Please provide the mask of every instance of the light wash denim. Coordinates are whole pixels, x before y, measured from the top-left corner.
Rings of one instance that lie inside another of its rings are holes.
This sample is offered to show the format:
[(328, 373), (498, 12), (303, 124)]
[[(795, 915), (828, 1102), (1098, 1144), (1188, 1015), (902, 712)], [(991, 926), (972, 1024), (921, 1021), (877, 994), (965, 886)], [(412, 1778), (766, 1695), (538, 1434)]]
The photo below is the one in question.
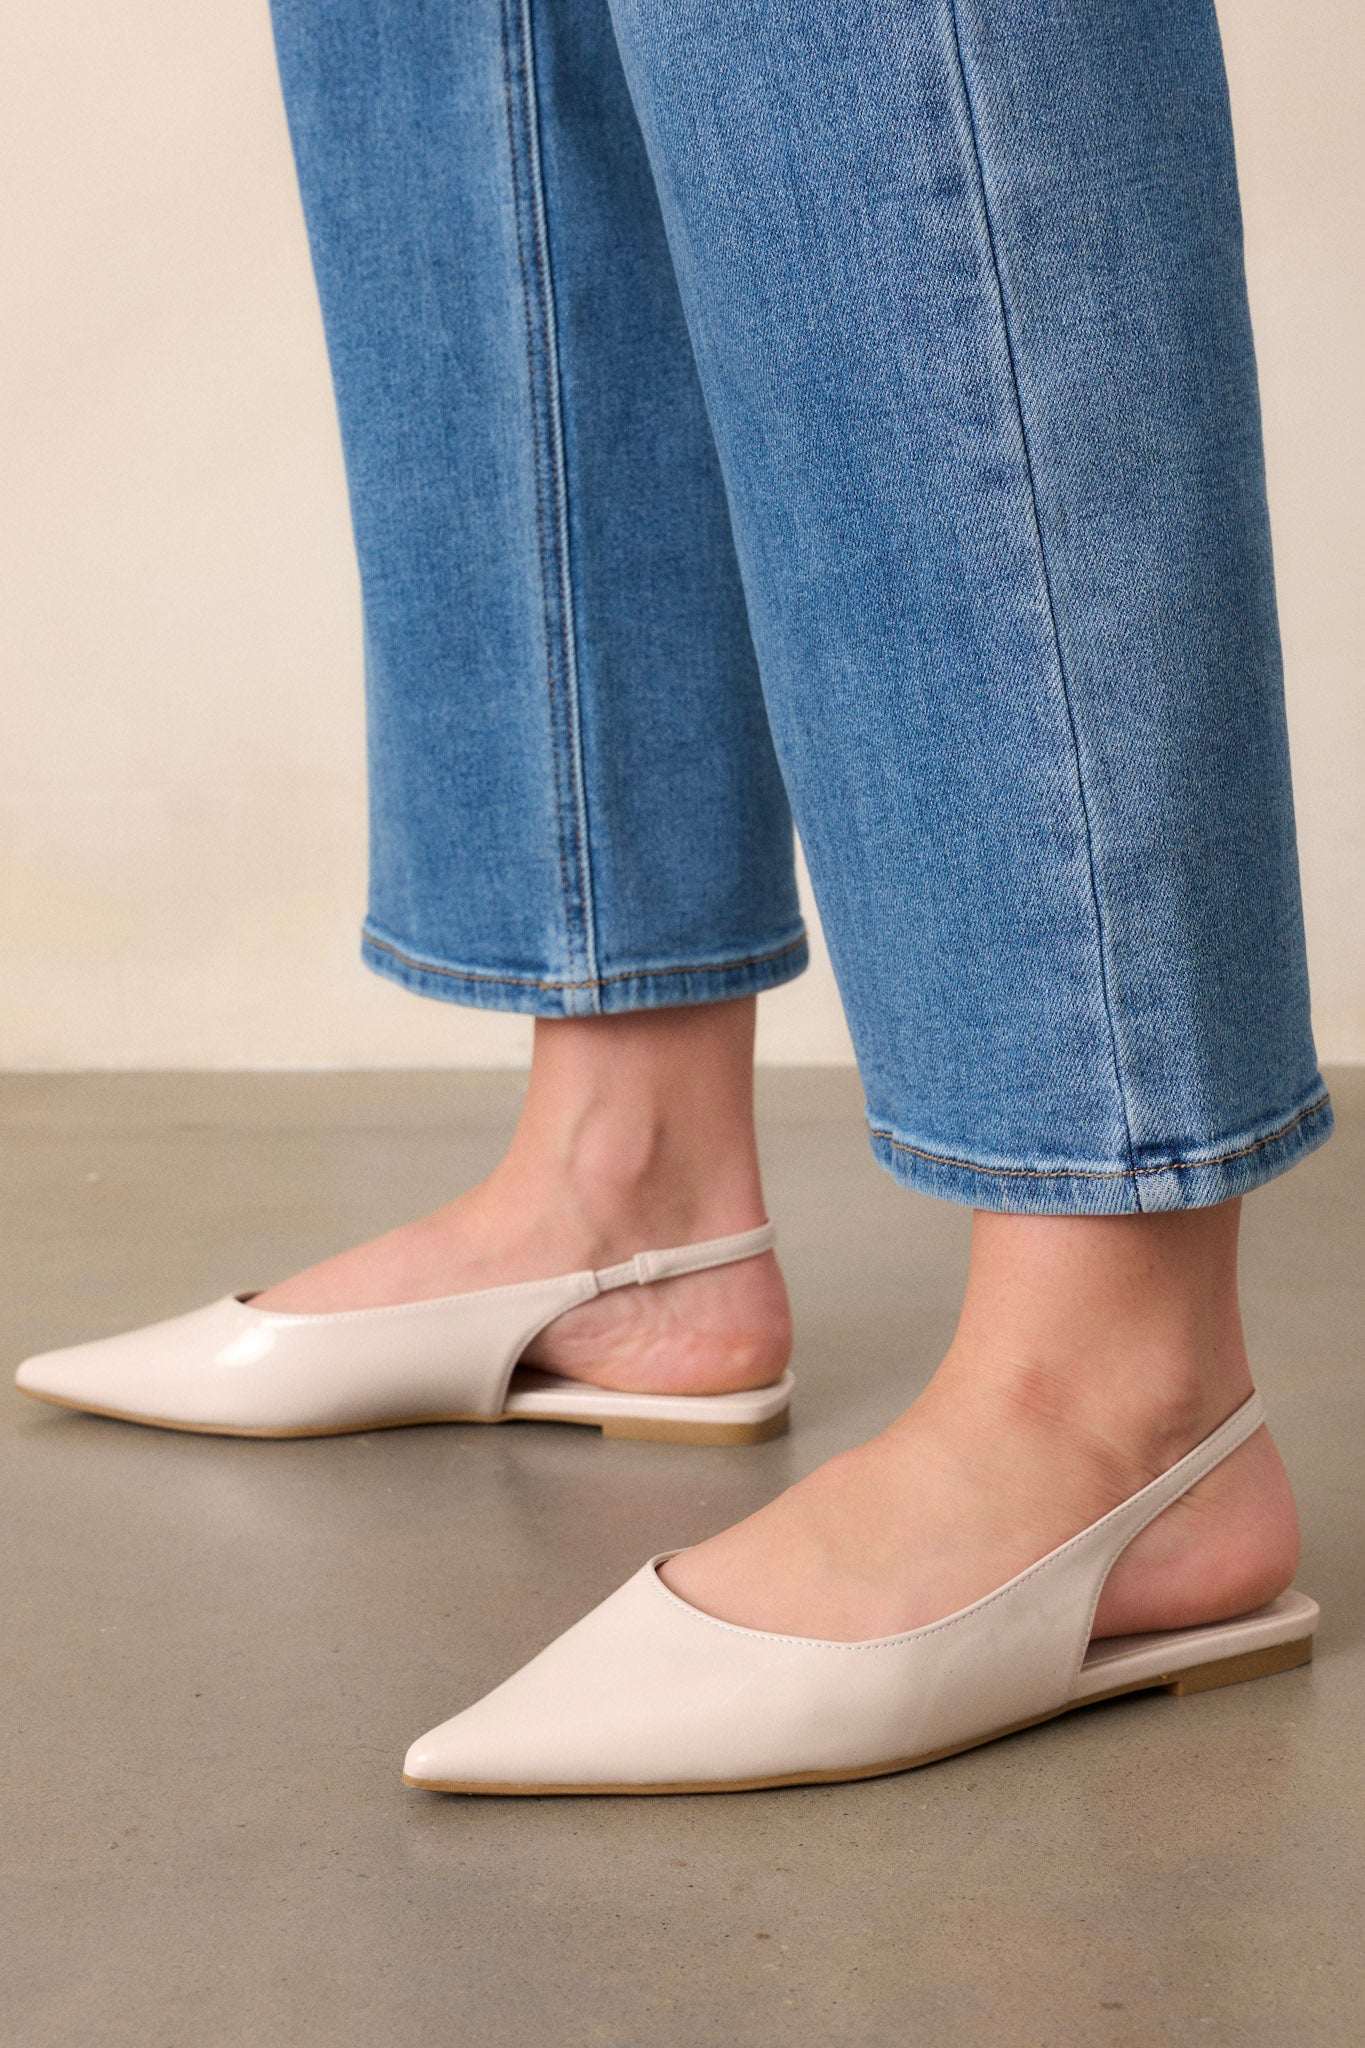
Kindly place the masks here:
[(278, 51), (338, 397), (363, 586), (372, 774), (372, 890), (364, 953), (375, 969), (429, 996), (553, 1017), (736, 997), (789, 980), (807, 960), (792, 872), (795, 812), (856, 1046), (878, 1159), (910, 1186), (995, 1210), (1103, 1214), (1210, 1204), (1256, 1186), (1326, 1138), (1331, 1117), (1311, 1038), (1256, 389), (1225, 82), (1210, 0), (273, 0)]

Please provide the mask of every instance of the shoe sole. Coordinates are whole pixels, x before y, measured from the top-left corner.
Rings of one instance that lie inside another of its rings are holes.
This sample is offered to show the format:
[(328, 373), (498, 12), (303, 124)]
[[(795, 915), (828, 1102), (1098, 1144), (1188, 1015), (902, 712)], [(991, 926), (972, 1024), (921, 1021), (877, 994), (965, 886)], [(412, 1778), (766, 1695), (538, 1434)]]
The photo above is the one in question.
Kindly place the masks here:
[(403, 1775), (403, 1782), (417, 1789), (448, 1794), (509, 1797), (582, 1796), (661, 1796), (739, 1792), (853, 1782), (911, 1771), (965, 1753), (1094, 1704), (1146, 1691), (1163, 1691), (1180, 1697), (1248, 1681), (1308, 1665), (1313, 1656), (1313, 1636), (1231, 1656), (1087, 1695), (1050, 1712), (933, 1752), (860, 1767), (716, 1782), (543, 1784), (440, 1782)]
[(369, 1433), (384, 1429), (459, 1424), (492, 1425), (507, 1423), (538, 1422), (599, 1429), (604, 1438), (693, 1445), (728, 1446), (755, 1445), (775, 1438), (788, 1431), (790, 1410), (785, 1408), (774, 1415), (753, 1423), (705, 1423), (653, 1418), (579, 1416), (518, 1411), (493, 1416), (470, 1414), (430, 1414), (332, 1425), (276, 1429), (177, 1421), (75, 1401), (21, 1386), (18, 1391), (35, 1400), (77, 1412), (175, 1432), (265, 1440), (290, 1440)]

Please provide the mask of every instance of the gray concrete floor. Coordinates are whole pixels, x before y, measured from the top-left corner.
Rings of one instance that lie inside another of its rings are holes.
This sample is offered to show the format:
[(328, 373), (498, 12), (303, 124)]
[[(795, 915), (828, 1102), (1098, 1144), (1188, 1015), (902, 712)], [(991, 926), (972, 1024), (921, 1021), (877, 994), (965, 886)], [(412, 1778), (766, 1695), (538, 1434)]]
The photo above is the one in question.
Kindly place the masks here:
[[(407, 1740), (495, 1682), (660, 1547), (696, 1540), (893, 1415), (926, 1378), (950, 1330), (963, 1269), (966, 1213), (902, 1194), (870, 1164), (851, 1075), (764, 1076), (763, 1120), (770, 1195), (798, 1311), (800, 1404), (793, 1436), (753, 1451), (604, 1443), (586, 1431), (437, 1428), (283, 1444), (175, 1436), (0, 1398), (7, 1791), (2, 2031), (23, 2048), (394, 2048), (459, 2041), (485, 2048), (1064, 2047), (1068, 2044), (1345, 2044), (1365, 2040), (1363, 1590), (1365, 1071), (1335, 1076), (1341, 1135), (1247, 1205), (1246, 1293), (1257, 1372), (1301, 1494), (1308, 1543), (1300, 1580), (1325, 1606), (1313, 1669), (1182, 1701), (1159, 1695), (1116, 1702), (901, 1779), (758, 1795), (650, 1801), (448, 1801), (403, 1790), (397, 1774)], [(513, 1115), (518, 1085), (510, 1076), (133, 1077), (15, 1078), (1, 1084), (5, 1351), (11, 1356), (137, 1323), (255, 1283), (432, 1205), (491, 1165)]]

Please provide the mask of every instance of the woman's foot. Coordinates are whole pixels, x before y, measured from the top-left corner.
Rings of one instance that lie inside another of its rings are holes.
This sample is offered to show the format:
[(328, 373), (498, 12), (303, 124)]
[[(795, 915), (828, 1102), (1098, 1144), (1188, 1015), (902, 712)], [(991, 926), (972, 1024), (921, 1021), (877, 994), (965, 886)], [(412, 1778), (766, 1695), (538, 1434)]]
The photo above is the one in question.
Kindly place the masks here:
[[(640, 1251), (699, 1242), (754, 1228), (765, 1220), (752, 1111), (753, 1000), (684, 1009), (538, 1023), (532, 1074), (521, 1119), (506, 1157), (484, 1182), (433, 1214), (335, 1257), (254, 1297), (258, 1308), (296, 1313), (325, 1313), (420, 1301), (618, 1263)], [(791, 1351), (791, 1327), (785, 1284), (770, 1252), (731, 1266), (605, 1294), (561, 1316), (529, 1346), (524, 1361), (606, 1388), (656, 1393), (719, 1394), (770, 1385), (781, 1376)]]
[[(831, 1461), (749, 1520), (667, 1562), (661, 1576), (679, 1596), (716, 1617), (773, 1632), (846, 1641), (864, 1640), (929, 1624), (989, 1593), (1140, 1489), (1221, 1423), (1251, 1392), (1235, 1289), (1236, 1203), (1215, 1210), (1128, 1219), (978, 1217), (967, 1298), (955, 1344), (922, 1398), (880, 1437)], [(1264, 1428), (1133, 1542), (1110, 1574), (1094, 1621), (1096, 1635), (1131, 1634), (1210, 1622), (1257, 1607), (1289, 1586), (1298, 1558), (1298, 1525), (1287, 1475)]]

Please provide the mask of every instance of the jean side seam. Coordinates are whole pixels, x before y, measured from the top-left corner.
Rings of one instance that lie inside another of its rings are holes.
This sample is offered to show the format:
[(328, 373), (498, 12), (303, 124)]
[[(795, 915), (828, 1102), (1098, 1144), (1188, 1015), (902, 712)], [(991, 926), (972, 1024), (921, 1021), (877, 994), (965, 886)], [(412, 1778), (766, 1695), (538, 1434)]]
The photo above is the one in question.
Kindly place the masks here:
[[(537, 550), (542, 576), (542, 617), (546, 651), (547, 692), (551, 702), (551, 742), (554, 746), (553, 702), (555, 691), (553, 667), (552, 632), (547, 593), (543, 590), (546, 546), (539, 417), (536, 402), (535, 350), (531, 310), (531, 292), (525, 252), (522, 222), (521, 182), (513, 106), (511, 41), (504, 7), (504, 82), (513, 211), (525, 322), (530, 420), (533, 446), (533, 466), (537, 527)], [(566, 923), (569, 916), (569, 889), (558, 773), (552, 776), (556, 811), (556, 831)]]
[(567, 451), (565, 442), (557, 312), (540, 136), (541, 127), (531, 0), (521, 0), (525, 54), (524, 81), (528, 143), (531, 157), (532, 193), (545, 322), (546, 376), (554, 489), (556, 560), (560, 591), (569, 767), (585, 971), (591, 983), (598, 981), (594, 882), (583, 742), (578, 660), (577, 605), (573, 580)]
[[(530, 410), (532, 427), (553, 784), (566, 937), (571, 963), (581, 958), (586, 974), (559, 985), (592, 990), (597, 984), (592, 881), (588, 861), (586, 808), (578, 704), (575, 618), (569, 562), (567, 496), (558, 369), (557, 337), (542, 174), (529, 0), (503, 0), (504, 77), (515, 225), (526, 323)], [(571, 881), (566, 799), (572, 819), (573, 877)], [(523, 208), (526, 212), (534, 276), (528, 263)], [(514, 106), (513, 68), (521, 117), (520, 137)], [(539, 409), (545, 412), (543, 439)]]
[(587, 986), (596, 986), (597, 970), (593, 885), (587, 813), (578, 676), (576, 609), (572, 578), (566, 454), (564, 443), (557, 321), (540, 137), (540, 119), (531, 0), (518, 0), (522, 84), (533, 237), (544, 330), (544, 363), (555, 565), (558, 586), (568, 792), (573, 824), (579, 934)]
[(634, 969), (595, 976), (591, 981), (494, 974), (482, 970), (458, 969), (415, 958), (366, 929), (363, 934), (365, 943), (410, 968), (446, 979), (556, 991), (597, 989), (622, 982), (692, 974), (721, 974), (771, 963), (805, 947), (809, 941), (805, 932), (778, 948), (715, 963), (689, 963)]
[(1031, 517), (1074, 767), (1077, 796), (1083, 827), (1087, 868), (1096, 937), (1101, 995), (1107, 1028), (1118, 1103), (1123, 1118), (1125, 1143), (1136, 1197), (1141, 1202), (1132, 1123), (1122, 1069), (1107, 960), (1107, 933), (1099, 894), (1091, 813), (1087, 798), (1078, 731), (1039, 506), (1037, 484), (995, 226), (986, 181), (980, 136), (963, 48), (957, 0), (948, 0), (956, 67), (969, 134), (978, 193), (998, 305), (1028, 491)]
[(1119, 1180), (1178, 1172), (1195, 1172), (1243, 1158), (1287, 1136), (1304, 1121), (1322, 1111), (1331, 1099), (1325, 1091), (1279, 1126), (1252, 1142), (1203, 1158), (1173, 1159), (1162, 1164), (1108, 1169), (1061, 1167), (1052, 1169), (993, 1166), (936, 1153), (895, 1138), (887, 1128), (869, 1125), (870, 1135), (898, 1150), (933, 1164), (1000, 1178)]

